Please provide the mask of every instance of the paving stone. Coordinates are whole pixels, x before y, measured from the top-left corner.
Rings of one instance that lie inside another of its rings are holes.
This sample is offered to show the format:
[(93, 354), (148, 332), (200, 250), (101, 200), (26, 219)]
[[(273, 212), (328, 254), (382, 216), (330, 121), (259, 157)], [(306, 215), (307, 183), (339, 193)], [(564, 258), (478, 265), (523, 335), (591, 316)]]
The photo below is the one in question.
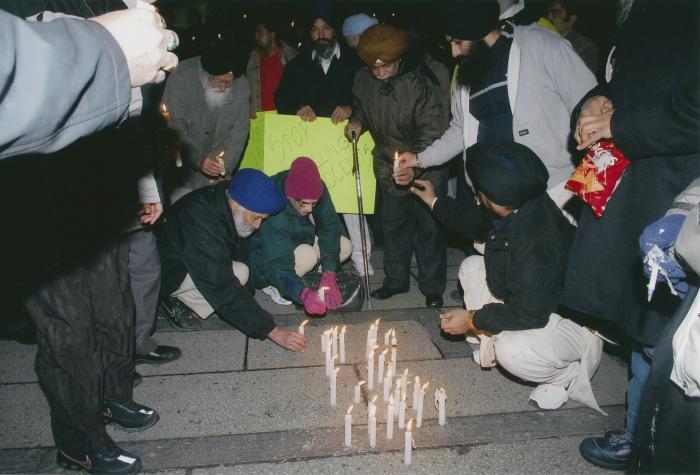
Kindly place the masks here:
[[(324, 355), (321, 351), (321, 334), (332, 326), (329, 324), (319, 324), (315, 323), (304, 331), (309, 339), (309, 346), (305, 352), (297, 353), (291, 353), (268, 342), (263, 342), (251, 339), (249, 343), (248, 362), (248, 369), (279, 368), (305, 366), (318, 366), (325, 365)], [(429, 335), (420, 323), (412, 321), (402, 322), (384, 322), (379, 325), (378, 335), (380, 350), (384, 350), (383, 341), (383, 335), (390, 328), (396, 329), (398, 343), (397, 356), (398, 361), (404, 361), (422, 359), (436, 359), (441, 357)], [(346, 325), (346, 362), (366, 364), (367, 359), (365, 354), (366, 340), (369, 323), (358, 325), (350, 324)], [(376, 355), (375, 364), (379, 361)]]
[(49, 409), (44, 394), (37, 383), (29, 383), (25, 384), (6, 384), (0, 385), (0, 425), (0, 448), (14, 448), (48, 446), (53, 445), (50, 427)]
[(214, 467), (193, 470), (192, 475), (224, 474), (229, 475), (239, 474), (258, 475), (285, 474), (380, 473), (449, 474), (460, 475), (466, 473), (490, 474), (517, 473), (538, 474), (547, 473), (588, 474), (608, 474), (612, 472), (594, 466), (586, 462), (578, 453), (579, 436), (561, 438), (530, 440), (519, 443), (493, 444), (478, 446), (467, 446), (413, 451), (413, 463), (409, 466), (403, 465), (403, 456), (401, 451), (395, 452), (315, 459), (287, 462)]
[[(154, 376), (159, 375), (235, 371), (242, 370), (244, 366), (246, 343), (246, 336), (226, 323), (228, 329), (216, 331), (176, 332), (158, 333), (155, 337), (159, 344), (175, 346), (181, 349), (183, 354), (179, 359), (170, 363), (159, 365), (143, 364), (137, 365), (137, 371), (144, 376)], [(266, 340), (265, 346), (277, 346)]]
[(0, 384), (26, 382), (35, 382), (38, 380), (34, 369), (34, 364), (37, 346), (21, 344), (13, 341), (0, 340), (0, 360), (2, 363), (0, 366)]

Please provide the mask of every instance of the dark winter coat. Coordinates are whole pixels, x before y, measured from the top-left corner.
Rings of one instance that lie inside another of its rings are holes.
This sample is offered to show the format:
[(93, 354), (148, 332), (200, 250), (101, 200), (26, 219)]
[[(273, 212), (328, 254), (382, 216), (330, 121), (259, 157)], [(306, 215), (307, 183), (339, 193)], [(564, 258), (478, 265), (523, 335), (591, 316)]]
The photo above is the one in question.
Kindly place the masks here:
[[(420, 152), (441, 136), (449, 124), (449, 112), (445, 98), (448, 92), (440, 85), (449, 83), (446, 69), (432, 69), (427, 66), (425, 57), (417, 51), (412, 51), (402, 59), (398, 74), (385, 81), (376, 79), (369, 68), (363, 67), (356, 75), (352, 90), (354, 98), (353, 114), (350, 121), (360, 123), (365, 131), (369, 131), (375, 143), (373, 154), (374, 172), (380, 187), (397, 195), (405, 195), (410, 192), (404, 187), (397, 187), (393, 179), (393, 160), (396, 152)], [(423, 170), (417, 169), (417, 177), (431, 181), (437, 189), (447, 178), (447, 171), (441, 168)]]
[(474, 322), (476, 328), (494, 333), (541, 328), (547, 324), (550, 314), (556, 310), (563, 286), (568, 254), (573, 237), (574, 229), (548, 195), (543, 195), (529, 201), (514, 212), (502, 219), (498, 227), (491, 227), (484, 209), (478, 207), (471, 197), (468, 203), (458, 202), (448, 198), (439, 198), (433, 209), (436, 218), (443, 224), (470, 239), (482, 239), (486, 240), (485, 255), (486, 278), (490, 292), (504, 303), (487, 304), (475, 313)]
[[(670, 296), (665, 286), (659, 286), (651, 303), (646, 302), (646, 280), (643, 274), (638, 239), (645, 227), (663, 216), (670, 207), (676, 195), (685, 189), (692, 180), (700, 175), (700, 56), (698, 52), (698, 25), (699, 5), (697, 1), (679, 0), (671, 7), (665, 1), (637, 0), (621, 30), (617, 43), (613, 76), (608, 85), (592, 92), (582, 100), (581, 105), (591, 95), (602, 93), (611, 99), (615, 109), (611, 123), (613, 141), (632, 163), (627, 169), (601, 218), (595, 218), (589, 208), (584, 206), (570, 257), (562, 303), (580, 312), (617, 323), (628, 336), (641, 343), (653, 346), (678, 304), (678, 299)], [(571, 122), (576, 123), (579, 113), (575, 111)]]
[(341, 47), (341, 55), (339, 59), (334, 57), (326, 75), (320, 65), (311, 59), (311, 51), (307, 50), (293, 59), (286, 65), (277, 90), (274, 95), (278, 113), (291, 115), (296, 114), (299, 108), (306, 105), (310, 106), (318, 117), (330, 117), (337, 106), (352, 106), (352, 83), (354, 76), (360, 65), (357, 55), (350, 50)]
[[(336, 272), (340, 265), (340, 241), (342, 226), (327, 189), (324, 184), (323, 194), (312, 211), (313, 223), (308, 216), (301, 216), (289, 202), (284, 210), (264, 221), (259, 231), (252, 236), (250, 247), (251, 275), (257, 287), (275, 286), (283, 296), (300, 303), (299, 297), (305, 285), (300, 277), (295, 274), (294, 249), (301, 244), (313, 246), (317, 235), (320, 252), (320, 264), (325, 272)], [(276, 174), (273, 179), (282, 190), (289, 171)]]
[(163, 231), (158, 237), (158, 246), (161, 259), (162, 274), (161, 295), (166, 297), (177, 290), (188, 273), (197, 288), (220, 317), (250, 337), (264, 339), (275, 326), (272, 315), (260, 307), (252, 295), (240, 282), (233, 272), (232, 260), (247, 263), (247, 253), (244, 247), (244, 241), (238, 236), (226, 193), (227, 182), (223, 182), (216, 185), (201, 188), (186, 195), (173, 205)]

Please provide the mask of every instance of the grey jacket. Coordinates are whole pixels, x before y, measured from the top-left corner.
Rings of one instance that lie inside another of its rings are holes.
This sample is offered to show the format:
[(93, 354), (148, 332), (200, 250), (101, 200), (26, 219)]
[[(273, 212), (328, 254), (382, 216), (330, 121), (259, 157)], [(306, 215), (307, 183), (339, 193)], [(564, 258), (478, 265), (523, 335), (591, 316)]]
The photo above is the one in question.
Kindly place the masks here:
[[(261, 101), (260, 76), (260, 69), (259, 50), (256, 48), (250, 53), (246, 69), (246, 76), (250, 84), (250, 111), (260, 112), (262, 108)], [(280, 42), (281, 48), (280, 59), (283, 65), (286, 65), (288, 62), (299, 54), (299, 51), (283, 42)]]
[(681, 193), (674, 200), (674, 204), (667, 214), (684, 214), (686, 217), (675, 243), (675, 251), (695, 273), (700, 274), (700, 177), (698, 177)]
[(184, 174), (184, 186), (196, 189), (210, 184), (210, 178), (199, 171), (199, 164), (204, 157), (209, 156), (213, 158), (220, 151), (225, 151), (224, 160), (227, 175), (233, 172), (240, 161), (242, 152), (245, 146), (249, 130), (249, 82), (244, 76), (236, 78), (231, 87), (231, 101), (216, 110), (210, 110), (205, 101), (205, 94), (200, 76), (202, 72), (200, 58), (196, 57), (182, 62), (168, 79), (164, 93), (163, 100), (170, 112), (170, 127), (177, 132), (182, 145), (181, 152)]
[[(570, 116), (577, 103), (596, 83), (595, 77), (572, 48), (568, 41), (536, 24), (525, 26), (515, 26), (508, 65), (508, 94), (513, 116), (513, 134), (515, 141), (531, 148), (543, 161), (549, 172), (548, 188), (551, 188), (565, 181), (574, 172), (573, 149), (570, 139)], [(476, 142), (479, 122), (469, 112), (469, 91), (464, 87), (457, 86), (451, 103), (452, 119), (447, 131), (419, 155), (422, 166), (427, 167), (443, 164)]]

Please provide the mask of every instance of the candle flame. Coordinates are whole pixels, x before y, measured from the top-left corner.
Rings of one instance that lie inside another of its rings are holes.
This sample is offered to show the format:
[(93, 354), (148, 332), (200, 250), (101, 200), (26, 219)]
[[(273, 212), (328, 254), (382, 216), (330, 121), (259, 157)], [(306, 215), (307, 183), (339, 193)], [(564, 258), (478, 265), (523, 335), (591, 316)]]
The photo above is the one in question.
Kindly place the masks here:
[(429, 385), (431, 383), (427, 382), (422, 386), (422, 390), (425, 391)]
[(365, 384), (367, 382), (363, 380), (364, 381), (360, 381), (356, 384), (359, 386), (361, 386)]
[(382, 355), (386, 355), (388, 353), (388, 349), (384, 349), (381, 354)]
[(399, 158), (399, 154), (398, 150), (396, 151), (395, 152), (394, 157), (394, 161), (397, 161)]
[(379, 324), (381, 320), (381, 317), (380, 317), (374, 322), (374, 326), (377, 327), (378, 327)]
[(338, 355), (336, 355), (332, 357), (332, 360), (336, 360), (338, 357)]
[(342, 328), (340, 333), (343, 334), (347, 333), (346, 332), (346, 326), (345, 324)]
[(406, 432), (411, 432), (412, 430), (413, 418), (410, 418), (408, 422)]
[(334, 371), (335, 375), (337, 376), (337, 375), (340, 370), (340, 368), (336, 368)]
[(225, 153), (225, 151), (222, 151), (220, 152), (216, 155), (217, 159), (222, 159)]
[(350, 415), (354, 407), (354, 405), (350, 405), (346, 413), (348, 415)]
[(163, 113), (167, 113), (168, 112), (167, 107), (165, 103), (162, 103), (161, 106), (161, 110)]
[(376, 401), (378, 396), (376, 395), (374, 395), (370, 402), (371, 406), (372, 404), (373, 406)]
[(300, 325), (300, 327), (302, 327), (306, 325), (307, 323), (308, 325), (309, 320), (304, 320)]
[(406, 376), (408, 375), (408, 369), (405, 369), (404, 374), (403, 372), (404, 376)]

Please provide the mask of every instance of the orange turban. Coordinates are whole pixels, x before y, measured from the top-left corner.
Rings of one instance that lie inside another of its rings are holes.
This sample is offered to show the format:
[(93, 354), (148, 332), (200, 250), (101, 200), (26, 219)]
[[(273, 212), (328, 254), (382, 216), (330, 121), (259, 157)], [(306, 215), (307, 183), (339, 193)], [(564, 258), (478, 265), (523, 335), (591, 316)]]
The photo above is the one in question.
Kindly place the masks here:
[(360, 37), (357, 52), (364, 63), (371, 67), (379, 60), (386, 63), (391, 63), (402, 57), (408, 49), (409, 45), (409, 36), (407, 32), (389, 25), (383, 24), (378, 24), (367, 29)]

